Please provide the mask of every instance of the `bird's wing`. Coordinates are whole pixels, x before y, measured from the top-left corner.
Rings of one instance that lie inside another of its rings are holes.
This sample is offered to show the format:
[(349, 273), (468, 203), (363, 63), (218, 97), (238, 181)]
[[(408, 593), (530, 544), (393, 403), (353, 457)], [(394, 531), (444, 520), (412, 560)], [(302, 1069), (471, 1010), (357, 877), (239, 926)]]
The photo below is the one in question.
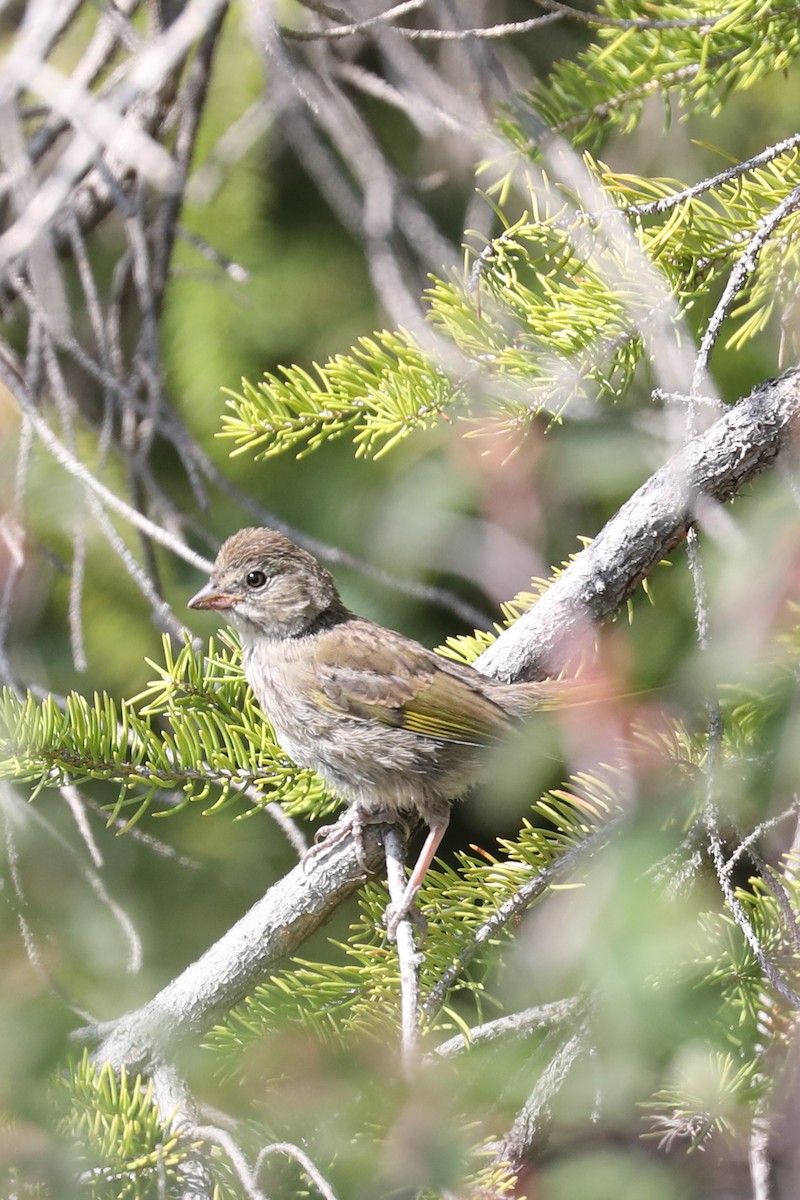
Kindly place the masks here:
[(317, 647), (315, 658), (320, 703), (331, 711), (354, 718), (399, 728), (443, 742), (482, 745), (496, 738), (512, 726), (506, 711), (484, 693), (490, 684), (468, 668), (448, 661), (401, 635), (363, 622), (348, 624), (347, 661), (343, 661), (341, 638), (323, 635)]

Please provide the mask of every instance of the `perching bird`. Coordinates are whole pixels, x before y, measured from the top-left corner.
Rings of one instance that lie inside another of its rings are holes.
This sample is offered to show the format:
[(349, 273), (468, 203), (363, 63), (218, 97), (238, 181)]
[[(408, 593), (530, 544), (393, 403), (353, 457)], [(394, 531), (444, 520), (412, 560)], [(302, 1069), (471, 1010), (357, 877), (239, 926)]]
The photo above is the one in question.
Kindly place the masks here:
[(390, 937), (410, 907), (447, 827), (451, 804), (480, 780), (488, 756), (486, 747), (514, 729), (515, 720), (553, 696), (553, 683), (501, 684), (470, 667), (439, 656), (413, 640), (351, 613), (343, 604), (331, 575), (314, 557), (280, 533), (266, 528), (247, 528), (229, 537), (218, 552), (209, 582), (188, 602), (191, 608), (223, 611), (240, 633), (245, 675), (280, 744), (297, 765), (316, 771), (330, 789), (352, 806), (356, 821), (416, 812), (430, 828), (401, 902), (386, 917)]

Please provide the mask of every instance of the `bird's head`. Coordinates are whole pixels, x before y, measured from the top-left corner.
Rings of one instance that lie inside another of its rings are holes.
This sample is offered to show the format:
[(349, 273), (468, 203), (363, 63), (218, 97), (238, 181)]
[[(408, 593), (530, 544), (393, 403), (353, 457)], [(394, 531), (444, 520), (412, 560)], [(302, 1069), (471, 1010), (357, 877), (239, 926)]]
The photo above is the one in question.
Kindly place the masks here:
[(216, 558), (209, 581), (188, 603), (191, 608), (224, 611), (245, 639), (265, 637), (277, 640), (302, 636), (324, 615), (334, 616), (343, 610), (332, 576), (314, 557), (279, 532), (264, 528), (248, 528), (235, 533), (223, 543)]

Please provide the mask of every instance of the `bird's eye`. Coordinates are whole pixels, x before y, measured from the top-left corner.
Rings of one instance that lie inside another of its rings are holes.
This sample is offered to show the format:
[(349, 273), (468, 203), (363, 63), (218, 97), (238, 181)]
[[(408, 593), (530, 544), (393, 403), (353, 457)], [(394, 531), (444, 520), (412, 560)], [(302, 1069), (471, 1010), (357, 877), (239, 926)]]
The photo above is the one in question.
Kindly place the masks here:
[(267, 583), (267, 575), (261, 570), (251, 570), (246, 577), (246, 582), (249, 588), (254, 589), (260, 589)]

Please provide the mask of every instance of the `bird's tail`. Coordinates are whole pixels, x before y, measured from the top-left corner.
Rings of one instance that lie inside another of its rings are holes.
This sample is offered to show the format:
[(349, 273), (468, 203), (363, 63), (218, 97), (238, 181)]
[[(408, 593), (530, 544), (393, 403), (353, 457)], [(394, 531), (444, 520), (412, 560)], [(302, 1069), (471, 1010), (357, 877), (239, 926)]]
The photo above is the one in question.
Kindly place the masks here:
[(506, 684), (499, 695), (493, 689), (492, 696), (497, 698), (505, 710), (512, 716), (523, 716), (535, 710), (553, 711), (582, 706), (601, 705), (628, 698), (641, 693), (616, 691), (609, 686), (608, 680), (599, 677), (592, 680), (580, 679), (550, 679), (542, 681)]

